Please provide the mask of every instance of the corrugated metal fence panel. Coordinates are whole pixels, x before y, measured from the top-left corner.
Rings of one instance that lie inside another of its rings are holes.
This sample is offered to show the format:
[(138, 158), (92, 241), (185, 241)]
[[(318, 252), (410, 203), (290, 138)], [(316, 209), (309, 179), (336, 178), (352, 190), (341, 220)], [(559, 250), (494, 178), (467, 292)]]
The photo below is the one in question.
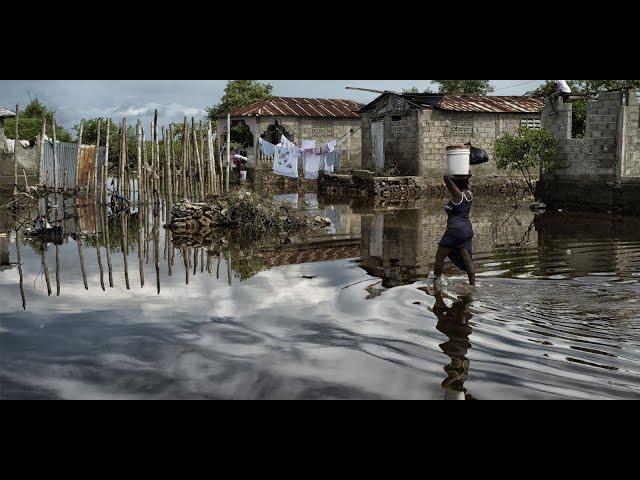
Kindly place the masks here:
[[(67, 171), (67, 184), (63, 186), (72, 190), (76, 185), (76, 178), (80, 179), (79, 187), (85, 187), (89, 178), (91, 179), (91, 186), (93, 179), (93, 168), (95, 160), (95, 146), (82, 145), (80, 172), (78, 172), (77, 164), (78, 144), (74, 143), (57, 142), (56, 147), (56, 179), (59, 186), (62, 187), (64, 179), (64, 172)], [(40, 183), (45, 183), (50, 186), (54, 185), (53, 166), (53, 147), (52, 142), (45, 141), (44, 148), (44, 159), (40, 174)], [(105, 147), (99, 147), (99, 156), (98, 184), (102, 186), (102, 172), (105, 160), (105, 155), (106, 151)]]

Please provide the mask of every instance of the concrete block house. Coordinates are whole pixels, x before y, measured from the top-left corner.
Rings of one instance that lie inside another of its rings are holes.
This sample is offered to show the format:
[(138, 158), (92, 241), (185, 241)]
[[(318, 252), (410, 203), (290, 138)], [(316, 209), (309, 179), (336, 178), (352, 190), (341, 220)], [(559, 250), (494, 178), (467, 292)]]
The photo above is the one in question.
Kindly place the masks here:
[[(471, 142), (475, 146), (487, 150), (492, 157), (494, 140), (506, 131), (515, 131), (522, 124), (540, 128), (544, 99), (519, 96), (455, 96), (435, 94), (399, 94), (388, 92), (381, 95), (361, 110), (362, 120), (362, 168), (381, 174), (385, 172), (404, 176), (439, 177), (447, 171), (446, 146)], [(498, 170), (492, 158), (488, 164), (474, 167), (473, 176), (480, 177), (490, 175), (509, 175)]]
[[(226, 144), (227, 126), (227, 113), (231, 116), (232, 127), (240, 122), (246, 124), (251, 132), (245, 146), (249, 162), (254, 165), (259, 156), (257, 139), (261, 137), (272, 143), (277, 144), (282, 133), (294, 143), (300, 144), (300, 140), (315, 140), (319, 143), (350, 137), (342, 146), (342, 168), (347, 170), (361, 167), (361, 154), (360, 127), (361, 119), (360, 110), (364, 105), (350, 100), (310, 98), (273, 97), (271, 99), (254, 103), (248, 106), (218, 115), (216, 119), (219, 145)], [(350, 135), (351, 130), (354, 134)]]

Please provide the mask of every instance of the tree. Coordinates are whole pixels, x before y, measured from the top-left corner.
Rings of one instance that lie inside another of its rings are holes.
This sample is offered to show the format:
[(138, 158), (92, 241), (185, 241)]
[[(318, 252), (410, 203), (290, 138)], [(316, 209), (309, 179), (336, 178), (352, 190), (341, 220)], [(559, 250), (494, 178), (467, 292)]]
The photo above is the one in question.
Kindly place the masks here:
[[(24, 109), (20, 111), (19, 122), (19, 135), (21, 140), (33, 140), (42, 132), (43, 118), (47, 120), (47, 135), (52, 136), (52, 125), (55, 112), (49, 109), (35, 97)], [(56, 125), (56, 140), (64, 142), (71, 142), (71, 134), (60, 125)], [(5, 123), (5, 129), (8, 137), (15, 131), (15, 118), (8, 118)]]
[(410, 93), (408, 94), (415, 93), (420, 93), (418, 88), (415, 86), (414, 86), (407, 89), (403, 89), (403, 93)]
[(261, 83), (255, 80), (229, 80), (225, 88), (225, 92), (219, 103), (211, 107), (207, 107), (206, 110), (211, 118), (238, 108), (244, 107), (256, 102), (269, 99), (272, 95), (273, 85)]
[[(595, 94), (601, 92), (640, 86), (640, 80), (566, 80), (573, 93), (582, 94)], [(572, 136), (576, 138), (583, 138), (586, 131), (587, 98), (580, 98), (572, 100)], [(555, 80), (546, 80), (546, 82), (535, 90), (531, 95), (534, 96), (549, 96), (555, 89)]]
[(494, 153), (498, 169), (506, 169), (520, 172), (523, 176), (531, 193), (535, 195), (535, 187), (531, 172), (539, 169), (552, 170), (565, 167), (563, 163), (555, 157), (557, 142), (555, 138), (547, 129), (537, 129), (521, 126), (515, 135), (508, 131), (495, 140), (494, 147)]
[(490, 83), (490, 80), (432, 80), (432, 83), (436, 84), (439, 88), (438, 93), (446, 95), (486, 95), (494, 90)]
[[(273, 85), (259, 82), (255, 80), (229, 80), (225, 88), (225, 92), (219, 104), (205, 108), (210, 118), (214, 118), (217, 115), (231, 111), (235, 109), (244, 107), (256, 102), (266, 100), (272, 98)], [(242, 122), (238, 122), (231, 127), (231, 141), (235, 144), (245, 146), (249, 144), (251, 140), (251, 133), (247, 125)]]

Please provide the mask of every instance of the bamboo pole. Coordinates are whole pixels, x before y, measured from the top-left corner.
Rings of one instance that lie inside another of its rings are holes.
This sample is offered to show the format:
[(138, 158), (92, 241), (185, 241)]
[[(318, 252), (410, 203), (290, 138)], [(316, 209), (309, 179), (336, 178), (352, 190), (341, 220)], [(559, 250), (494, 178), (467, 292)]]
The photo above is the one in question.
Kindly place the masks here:
[(44, 149), (45, 145), (46, 127), (46, 117), (44, 117), (42, 131), (40, 140), (39, 165), (39, 183), (43, 184), (45, 183), (44, 160), (45, 151)]
[[(84, 124), (84, 119), (81, 119), (79, 132), (78, 139), (78, 143), (76, 159), (76, 169), (75, 184), (74, 188), (77, 189), (79, 180), (79, 170), (81, 158), (82, 140), (83, 136)], [(55, 150), (55, 144), (54, 147)]]
[(231, 124), (230, 114), (227, 114), (227, 146), (226, 148), (227, 152), (227, 156), (226, 179), (226, 191), (229, 192), (229, 186), (230, 178), (229, 180), (230, 172), (230, 165), (231, 161), (230, 156)]
[(19, 104), (16, 105), (15, 128), (15, 132), (14, 155), (14, 184), (13, 195), (16, 196), (18, 192), (18, 161), (17, 159), (18, 145), (20, 145), (19, 136)]
[(98, 194), (98, 177), (100, 144), (101, 136), (101, 118), (98, 118), (97, 125), (97, 138), (93, 174), (93, 186), (95, 203), (99, 203)]
[(102, 201), (103, 205), (107, 205), (108, 175), (109, 149), (110, 145), (110, 129), (111, 119), (107, 119), (107, 123), (105, 145), (105, 161), (103, 165), (103, 182)]
[(65, 186), (63, 189), (64, 192), (66, 192), (66, 187), (68, 179), (68, 172), (67, 168), (65, 168), (63, 174), (63, 182)]
[(55, 116), (52, 122), (52, 128), (53, 130), (52, 134), (53, 140), (53, 173), (54, 189), (57, 193), (58, 186), (57, 179), (57, 151), (56, 144), (57, 146), (56, 134), (57, 126), (56, 128)]
[(161, 128), (161, 135), (162, 143), (164, 151), (164, 168), (160, 168), (163, 174), (162, 178), (161, 187), (165, 196), (168, 190), (167, 183), (167, 160), (166, 162), (167, 155), (167, 151), (166, 144), (167, 138), (165, 134), (165, 129), (164, 124)]

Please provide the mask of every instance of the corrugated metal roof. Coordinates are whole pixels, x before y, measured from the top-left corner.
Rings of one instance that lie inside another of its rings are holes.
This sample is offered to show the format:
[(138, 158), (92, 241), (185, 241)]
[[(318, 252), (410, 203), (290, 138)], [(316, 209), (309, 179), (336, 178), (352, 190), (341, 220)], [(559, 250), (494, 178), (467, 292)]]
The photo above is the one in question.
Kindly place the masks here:
[(15, 117), (15, 113), (11, 111), (0, 105), (0, 117)]
[(272, 97), (271, 99), (254, 103), (246, 107), (239, 108), (227, 113), (218, 114), (218, 117), (226, 117), (229, 113), (232, 117), (257, 116), (284, 116), (307, 117), (352, 118), (360, 118), (360, 110), (364, 105), (350, 100), (336, 99), (304, 98), (282, 97)]
[(539, 98), (520, 96), (458, 96), (446, 95), (438, 108), (449, 111), (470, 112), (507, 113), (539, 113), (543, 110), (544, 104), (544, 100)]

